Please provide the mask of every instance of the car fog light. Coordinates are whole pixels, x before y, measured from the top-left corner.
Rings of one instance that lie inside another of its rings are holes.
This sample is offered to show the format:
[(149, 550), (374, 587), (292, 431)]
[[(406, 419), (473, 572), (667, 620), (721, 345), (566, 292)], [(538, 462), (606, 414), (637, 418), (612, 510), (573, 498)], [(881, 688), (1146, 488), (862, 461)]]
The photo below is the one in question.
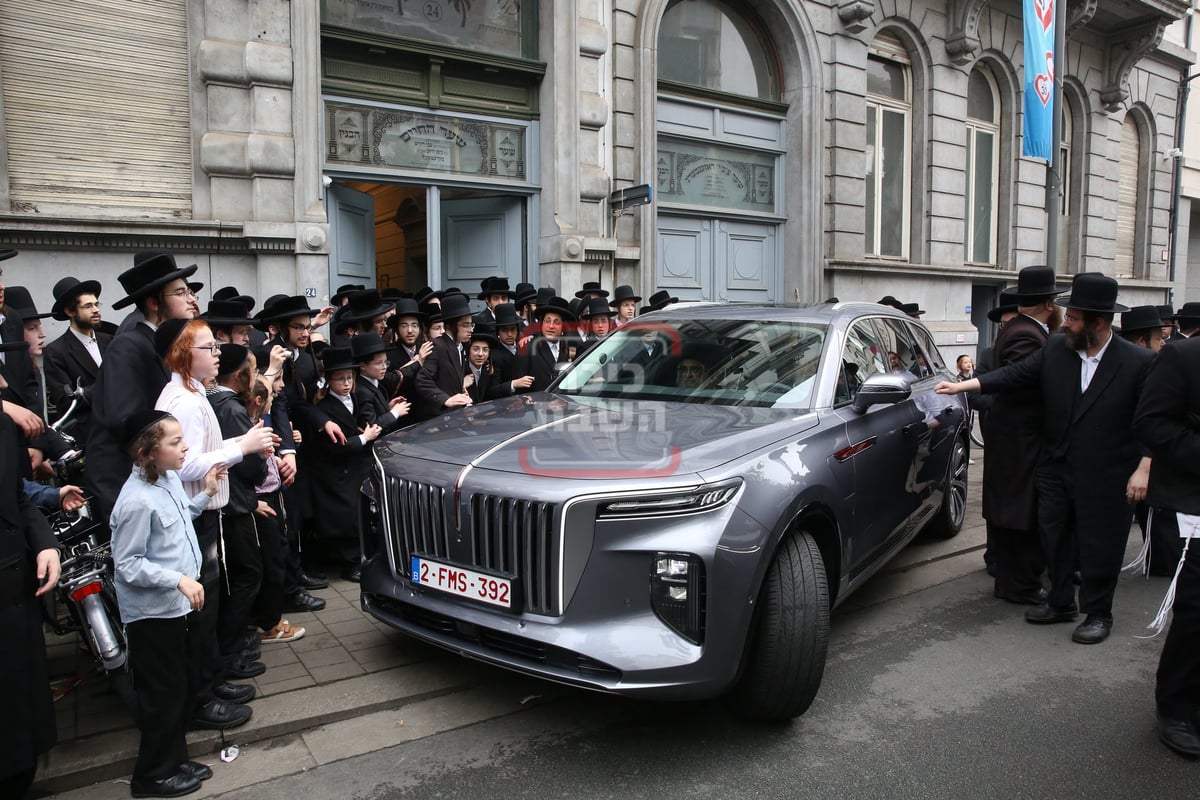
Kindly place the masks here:
[(671, 600), (676, 601), (686, 601), (688, 595), (686, 586), (668, 586), (668, 595)]
[(701, 644), (704, 639), (705, 605), (705, 579), (704, 564), (698, 556), (689, 554), (657, 553), (651, 565), (651, 605), (657, 617), (667, 626), (694, 644)]
[(655, 568), (657, 576), (662, 577), (673, 577), (686, 576), (688, 573), (688, 560), (667, 557), (656, 559)]

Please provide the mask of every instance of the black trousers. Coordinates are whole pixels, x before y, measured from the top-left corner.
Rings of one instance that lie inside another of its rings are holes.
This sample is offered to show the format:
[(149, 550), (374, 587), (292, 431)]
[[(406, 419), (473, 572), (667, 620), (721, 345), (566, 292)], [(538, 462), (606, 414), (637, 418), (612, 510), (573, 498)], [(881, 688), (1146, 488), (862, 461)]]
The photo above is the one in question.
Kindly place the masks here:
[(285, 568), (288, 546), (284, 524), (280, 492), (258, 495), (259, 501), (264, 502), (277, 513), (274, 517), (257, 515), (253, 517), (259, 540), (262, 564), (262, 582), (251, 615), (252, 620), (263, 630), (268, 630), (278, 623), (282, 615), (285, 583)]
[(37, 765), (36, 761), (32, 766), (19, 772), (5, 776), (0, 776), (0, 798), (6, 798), (6, 800), (26, 800), (30, 795), (30, 790), (36, 774)]
[(1042, 587), (1040, 576), (1044, 569), (1040, 536), (1037, 530), (1028, 531), (1003, 527), (989, 522), (987, 526), (987, 537), (995, 578), (994, 587), (996, 592), (1017, 595), (1031, 594)]
[(1076, 602), (1075, 571), (1079, 571), (1081, 580), (1078, 590), (1078, 608), (1086, 614), (1111, 618), (1113, 601), (1133, 514), (1133, 508), (1124, 502), (1124, 487), (1106, 493), (1090, 483), (1082, 493), (1062, 464), (1052, 464), (1038, 468), (1035, 478), (1039, 498), (1038, 509), (1039, 528), (1050, 581), (1049, 604), (1057, 608), (1074, 607)]
[(205, 600), (203, 608), (188, 615), (187, 641), (189, 689), (196, 709), (214, 699), (213, 686), (223, 679), (224, 669), (221, 659), (217, 633), (221, 602), (219, 549), (220, 531), (219, 510), (204, 511), (195, 521), (196, 534), (203, 559), (200, 582), (204, 588)]
[[(1200, 540), (1192, 539), (1178, 580), (1173, 608), (1173, 616), (1161, 654), (1157, 672), (1156, 699), (1158, 710), (1164, 716), (1175, 719), (1189, 719), (1200, 710), (1200, 617)], [(1156, 508), (1156, 515), (1164, 512)]]
[(126, 624), (130, 666), (139, 709), (141, 738), (132, 778), (141, 781), (163, 780), (177, 774), (180, 764), (187, 760), (186, 728), (191, 712), (189, 701), (187, 660), (189, 631), (188, 616), (169, 619), (146, 619)]
[(297, 481), (290, 486), (282, 488), (280, 495), (285, 513), (283, 524), (287, 547), (285, 555), (284, 574), (284, 595), (289, 596), (300, 591), (299, 575), (304, 571), (301, 556), (301, 533), (308, 516), (307, 510), (309, 505), (305, 489), (298, 476)]
[(241, 655), (243, 648), (246, 626), (259, 594), (263, 573), (262, 557), (253, 515), (249, 513), (223, 513), (222, 520), (225, 555), (221, 585), (221, 605), (217, 631), (218, 645), (225, 664)]
[(1143, 526), (1144, 533), (1150, 538), (1149, 561), (1148, 574), (1159, 576), (1173, 576), (1182, 554), (1184, 540), (1179, 535), (1178, 521), (1175, 512), (1160, 508), (1154, 508)]

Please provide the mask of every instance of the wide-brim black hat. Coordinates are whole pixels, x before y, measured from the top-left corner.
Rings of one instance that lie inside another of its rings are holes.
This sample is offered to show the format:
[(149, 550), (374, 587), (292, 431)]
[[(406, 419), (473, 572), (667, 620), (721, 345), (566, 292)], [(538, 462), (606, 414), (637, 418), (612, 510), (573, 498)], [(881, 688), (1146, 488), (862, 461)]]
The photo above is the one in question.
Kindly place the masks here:
[(251, 325), (255, 320), (249, 317), (248, 310), (244, 304), (237, 300), (211, 300), (208, 305), (207, 310), (198, 317), (212, 326), (223, 327), (221, 326)]
[(533, 313), (534, 319), (541, 321), (544, 317), (546, 313), (556, 313), (562, 317), (565, 321), (573, 322), (577, 321), (577, 316), (571, 309), (567, 300), (561, 297), (552, 297), (550, 301), (544, 304), (539, 303), (538, 307)]
[(613, 298), (609, 300), (609, 304), (614, 307), (619, 306), (621, 302), (628, 300), (639, 302), (643, 299), (641, 296), (635, 294), (631, 285), (620, 285), (615, 288)]
[(1200, 319), (1200, 302), (1192, 301), (1194, 302), (1185, 302), (1179, 311), (1167, 317), (1163, 317), (1163, 319), (1177, 320), (1186, 319)]
[(1022, 268), (1018, 274), (1018, 282), (1015, 293), (1015, 298), (1018, 305), (1028, 306), (1043, 302), (1048, 299), (1064, 293), (1067, 289), (1057, 286), (1054, 268), (1040, 264)]
[(350, 293), (357, 291), (362, 291), (366, 289), (365, 284), (346, 284), (338, 287), (336, 292), (330, 299), (330, 305), (339, 306), (342, 300), (347, 297)]
[(483, 324), (477, 324), (471, 334), (469, 341), (481, 340), (487, 342), (491, 348), (495, 348), (503, 345), (495, 335), (493, 325), (485, 323)]
[(428, 326), (442, 321), (441, 308), (440, 304), (431, 302), (427, 302), (419, 305), (420, 312), (425, 316), (424, 324)]
[(496, 294), (500, 294), (511, 296), (512, 292), (507, 277), (493, 276), (481, 280), (481, 290), (477, 296), (477, 300), (486, 301), (489, 296)]
[(580, 310), (580, 317), (584, 319), (601, 316), (605, 316), (611, 318), (617, 316), (618, 312), (603, 298), (591, 298), (585, 302), (584, 306)]
[(581, 299), (589, 295), (598, 295), (606, 299), (609, 295), (608, 290), (603, 289), (600, 283), (596, 281), (590, 281), (584, 283), (582, 288), (576, 292), (574, 296)]
[(1066, 308), (1095, 313), (1112, 313), (1129, 311), (1128, 307), (1116, 302), (1119, 286), (1116, 280), (1101, 273), (1081, 273), (1074, 276), (1069, 295), (1055, 299), (1055, 303)]
[(443, 321), (447, 321), (466, 316), (472, 316), (469, 299), (465, 294), (458, 293), (443, 295), (441, 306), (441, 317)]
[(22, 321), (40, 320), (51, 316), (51, 312), (39, 313), (30, 293), (26, 287), (13, 285), (6, 288), (5, 293), (5, 302)]
[(422, 325), (427, 324), (428, 320), (428, 315), (421, 311), (418, 303), (414, 298), (406, 297), (401, 297), (395, 301), (395, 312), (387, 321), (388, 327), (395, 329), (401, 317), (411, 317), (416, 318)]
[(349, 306), (341, 306), (333, 313), (330, 323), (330, 329), (333, 334), (338, 335), (345, 333), (351, 328), (356, 328), (356, 322), (346, 320), (346, 315), (349, 309)]
[(1162, 322), (1157, 306), (1153, 305), (1144, 305), (1131, 308), (1121, 315), (1119, 330), (1125, 333), (1157, 328), (1161, 328)]
[(513, 325), (520, 325), (522, 321), (518, 315), (514, 304), (510, 303), (499, 304), (492, 309), (495, 316), (495, 327)]
[(646, 306), (644, 306), (640, 309), (639, 313), (643, 314), (648, 312), (660, 310), (670, 304), (679, 302), (678, 296), (672, 296), (667, 290), (659, 290), (651, 295)]
[(306, 298), (302, 296), (289, 296), (263, 308), (259, 319), (260, 323), (268, 325), (272, 323), (300, 316), (315, 316), (320, 311), (308, 307)]
[(19, 254), (19, 251), (9, 248), (0, 249), (0, 261), (4, 261), (13, 258)]
[(78, 297), (84, 294), (92, 294), (99, 298), (101, 291), (101, 285), (98, 281), (92, 280), (81, 281), (71, 275), (59, 280), (53, 288), (52, 295), (55, 299), (51, 309), (51, 314), (54, 319), (65, 322), (68, 318), (65, 313), (65, 308), (74, 305)]
[(134, 266), (119, 275), (118, 280), (127, 295), (113, 304), (113, 308), (118, 310), (127, 307), (140, 299), (151, 295), (159, 289), (177, 279), (183, 279), (195, 273), (198, 267), (194, 264), (181, 268), (177, 266), (174, 256), (170, 252), (158, 250), (148, 250), (137, 253), (134, 258)]
[(320, 356), (323, 370), (327, 374), (343, 369), (357, 370), (358, 364), (354, 358), (350, 347), (335, 347), (331, 346), (324, 349)]
[(918, 303), (912, 302), (914, 303), (901, 303), (899, 309), (901, 312), (909, 316), (920, 316), (925, 314), (926, 310), (920, 308)]
[(1008, 287), (1001, 291), (998, 306), (988, 311), (987, 316), (989, 320), (996, 323), (1000, 322), (1004, 314), (1017, 312), (1018, 308), (1015, 297), (1015, 287)]
[(214, 292), (211, 299), (215, 301), (235, 301), (245, 306), (246, 314), (249, 315), (253, 310), (256, 304), (256, 300), (252, 297), (241, 293), (233, 286), (226, 286)]
[(371, 357), (380, 353), (385, 353), (390, 350), (377, 333), (359, 333), (350, 339), (350, 348), (353, 360), (358, 363), (364, 362)]
[(392, 310), (395, 303), (384, 301), (377, 290), (372, 289), (351, 292), (348, 296), (350, 300), (345, 307), (346, 310), (342, 319), (347, 323), (356, 323), (371, 320)]

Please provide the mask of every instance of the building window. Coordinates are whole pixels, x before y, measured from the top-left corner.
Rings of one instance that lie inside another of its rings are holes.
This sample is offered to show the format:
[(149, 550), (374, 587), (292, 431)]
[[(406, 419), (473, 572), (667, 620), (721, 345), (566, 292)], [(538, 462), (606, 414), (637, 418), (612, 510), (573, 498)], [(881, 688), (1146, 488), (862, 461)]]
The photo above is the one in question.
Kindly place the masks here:
[(365, 2), (361, 0), (321, 0), (321, 17), (323, 25), (362, 33), (405, 37), (417, 41), (458, 48), (479, 53), (530, 59), (537, 57), (536, 40), (536, 3), (504, 2), (474, 3), (457, 0), (424, 0), (418, 4), (402, 0), (384, 0), (380, 2)]
[(910, 202), (912, 86), (911, 67), (906, 52), (897, 38), (882, 33), (872, 44), (867, 63), (867, 96), (865, 169), (866, 187), (866, 253), (877, 256), (907, 258)]
[(673, 0), (662, 19), (658, 42), (658, 80), (729, 94), (774, 101), (781, 100), (779, 69), (773, 50), (761, 25), (741, 11), (735, 11), (731, 4), (714, 0)]
[(1120, 158), (1118, 176), (1118, 200), (1115, 242), (1115, 278), (1132, 278), (1142, 267), (1144, 259), (1139, 257), (1139, 229), (1143, 230), (1140, 198), (1142, 167), (1142, 152), (1139, 129), (1133, 114), (1127, 114), (1122, 125)]
[(1061, 119), (1060, 146), (1060, 207), (1056, 244), (1056, 270), (1060, 272), (1072, 273), (1076, 271), (1074, 262), (1071, 257), (1072, 253), (1071, 241), (1076, 229), (1071, 215), (1075, 204), (1072, 187), (1079, 178), (1076, 174), (1074, 139), (1074, 124), (1070, 106), (1064, 91)]
[(964, 258), (967, 263), (991, 265), (996, 264), (996, 254), (998, 195), (1000, 109), (999, 94), (993, 78), (985, 69), (977, 68), (971, 72), (968, 82), (966, 134), (965, 240)]

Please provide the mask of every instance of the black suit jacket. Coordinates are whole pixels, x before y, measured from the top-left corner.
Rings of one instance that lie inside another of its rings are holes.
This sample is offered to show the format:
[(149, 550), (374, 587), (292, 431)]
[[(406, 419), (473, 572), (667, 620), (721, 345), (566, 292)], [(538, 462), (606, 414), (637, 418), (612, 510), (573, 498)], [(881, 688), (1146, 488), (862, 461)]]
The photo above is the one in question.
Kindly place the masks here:
[[(0, 398), (41, 414), (40, 393), (39, 383), (27, 348), (4, 351), (0, 372), (8, 383), (8, 387), (0, 391)], [(20, 342), (24, 340), (23, 320), (10, 308), (6, 314), (4, 323), (0, 327), (0, 335), (5, 343)]]
[(456, 348), (461, 354), (461, 346), (448, 336), (443, 335), (434, 340), (434, 350), (416, 376), (415, 383), (417, 402), (422, 418), (429, 418), (445, 411), (445, 402), (450, 396), (463, 392), (462, 383), (467, 369), (465, 356), (460, 360), (455, 352)]
[(322, 539), (339, 539), (358, 538), (358, 507), (361, 485), (370, 472), (371, 458), (371, 445), (361, 442), (357, 421), (360, 411), (355, 400), (355, 412), (348, 411), (338, 398), (329, 393), (315, 405), (325, 419), (331, 419), (340, 427), (346, 438), (346, 445), (334, 444), (324, 433), (312, 432), (302, 448), (304, 469), (309, 473), (313, 510), (317, 518), (314, 527)]
[[(53, 408), (52, 419), (60, 417), (70, 405), (70, 401), (66, 399), (78, 381), (84, 388), (85, 401), (90, 406), (93, 387), (97, 379), (100, 368), (88, 353), (86, 348), (69, 329), (63, 335), (46, 345), (43, 352), (43, 362), (48, 400)], [(77, 429), (85, 432), (91, 415), (89, 406), (81, 406), (71, 418), (77, 421)], [(101, 356), (105, 356), (113, 337), (97, 330), (95, 337)]]
[(398, 418), (391, 408), (387, 397), (381, 386), (376, 386), (360, 375), (356, 378), (355, 391), (356, 403), (358, 412), (356, 421), (360, 427), (364, 427), (368, 424), (379, 424), (386, 434), (399, 428), (408, 417)]
[(512, 378), (531, 376), (535, 379), (529, 391), (544, 391), (557, 376), (556, 363), (564, 363), (569, 361), (569, 341), (564, 335), (559, 343), (559, 354), (556, 360), (546, 340), (538, 338), (531, 342), (527, 352), (516, 357), (511, 374)]
[(103, 514), (107, 515), (131, 469), (131, 461), (120, 446), (122, 423), (135, 412), (155, 407), (159, 395), (169, 379), (167, 367), (154, 348), (154, 331), (146, 324), (140, 323), (127, 333), (116, 336), (108, 347), (93, 390), (91, 423), (87, 433), (87, 488), (96, 496)]
[(1162, 349), (1150, 370), (1135, 416), (1135, 430), (1142, 443), (1151, 450), (1152, 460), (1148, 499), (1150, 505), (1191, 514), (1200, 514), (1200, 381), (1200, 337), (1171, 343)]

